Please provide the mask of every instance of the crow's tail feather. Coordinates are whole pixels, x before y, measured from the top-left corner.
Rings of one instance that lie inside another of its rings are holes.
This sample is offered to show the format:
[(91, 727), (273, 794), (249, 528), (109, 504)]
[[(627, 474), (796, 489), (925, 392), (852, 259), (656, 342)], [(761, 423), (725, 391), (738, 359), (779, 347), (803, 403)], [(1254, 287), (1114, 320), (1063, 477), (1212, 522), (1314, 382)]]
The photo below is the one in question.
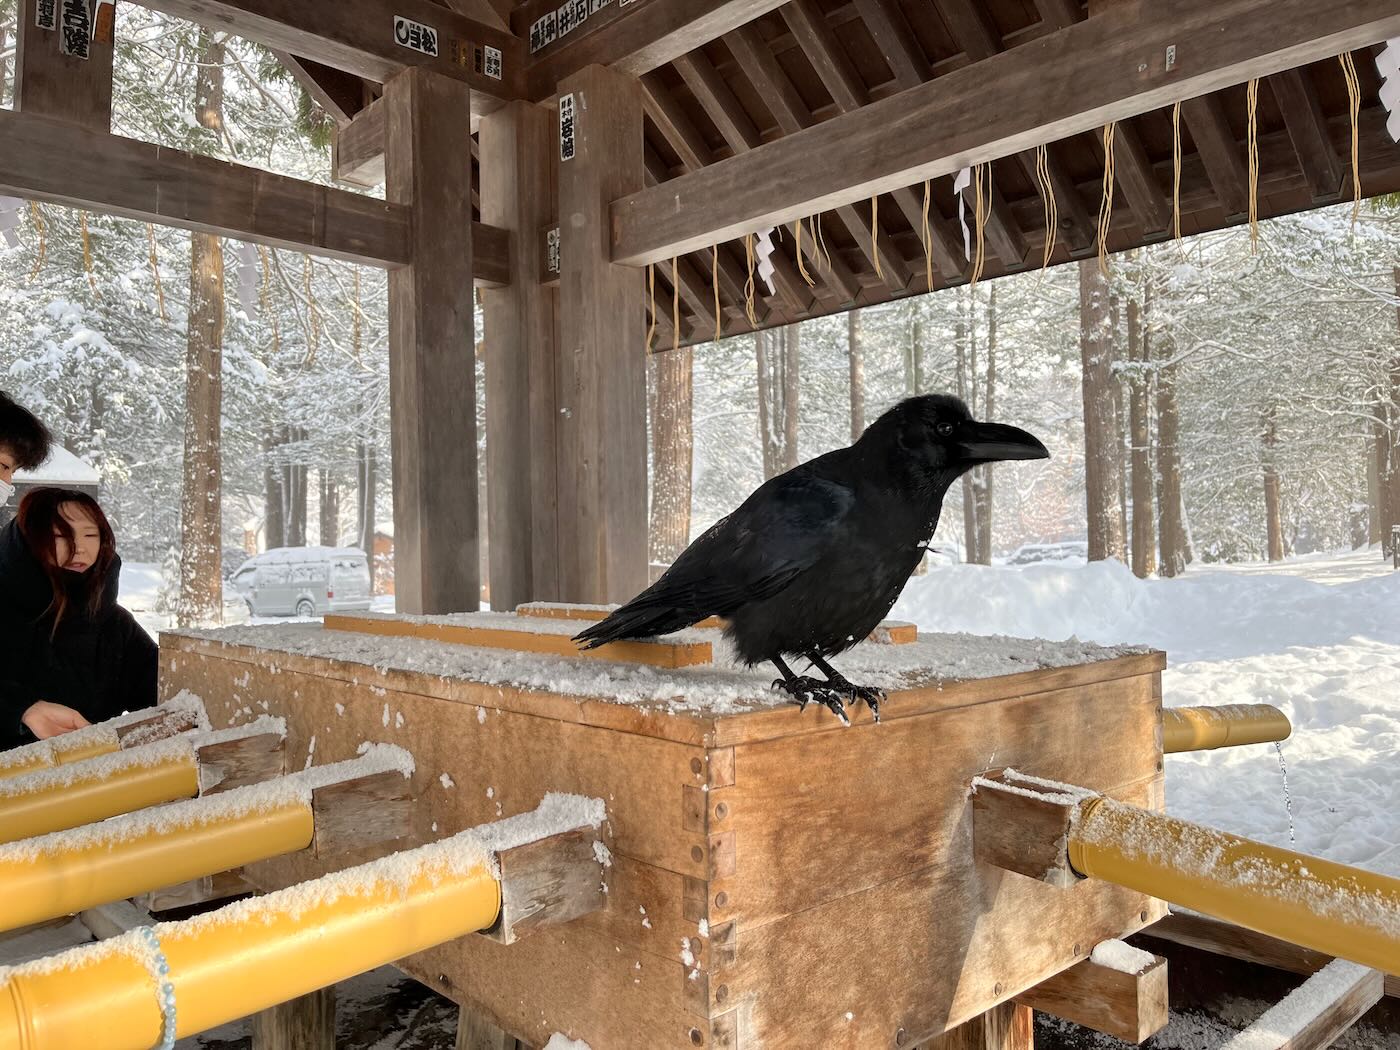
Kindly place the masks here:
[(613, 641), (650, 638), (680, 630), (705, 618), (703, 613), (699, 615), (672, 606), (638, 605), (634, 602), (617, 609), (605, 619), (588, 627), (573, 638), (583, 649), (591, 649)]

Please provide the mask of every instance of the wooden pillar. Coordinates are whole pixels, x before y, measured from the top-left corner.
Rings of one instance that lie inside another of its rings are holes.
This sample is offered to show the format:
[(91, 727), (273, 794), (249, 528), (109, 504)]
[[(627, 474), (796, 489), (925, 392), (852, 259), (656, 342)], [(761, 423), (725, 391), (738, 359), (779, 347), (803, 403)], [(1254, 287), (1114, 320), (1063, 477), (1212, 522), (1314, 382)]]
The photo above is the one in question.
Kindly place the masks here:
[(1006, 1002), (923, 1044), (920, 1050), (1033, 1050), (1034, 1044), (1033, 1010), (1013, 1002)]
[(518, 1042), (514, 1037), (506, 1033), (483, 1015), (467, 1007), (461, 1007), (460, 1011), (455, 1044), (455, 1050), (528, 1050), (523, 1043)]
[(15, 90), (15, 111), (63, 120), (102, 132), (109, 132), (112, 91), (114, 5), (93, 3), (92, 10), (96, 26), (94, 35), (87, 43), (87, 58), (63, 53), (64, 17), (62, 0), (52, 0), (54, 29), (40, 28), (36, 23), (36, 13), (43, 0), (18, 0), (18, 24)]
[(569, 77), (560, 87), (559, 211), (561, 238), (557, 434), (560, 600), (613, 603), (629, 599), (647, 585), (647, 493), (644, 271), (611, 263), (609, 202), (643, 187), (644, 175), (641, 88), (637, 80), (595, 65)]
[(333, 985), (252, 1015), (252, 1050), (335, 1050), (335, 990)]
[(559, 156), (555, 114), (546, 107), (521, 101), (510, 103), (482, 119), (480, 129), (481, 221), (513, 231), (508, 287), (484, 289), (488, 501), (489, 571), (492, 607), (506, 610), (529, 600), (560, 600), (556, 452), (556, 424), (559, 414), (555, 390), (557, 360), (556, 289), (540, 282), (545, 269), (543, 232), (554, 220)]
[(480, 599), (473, 309), (470, 98), (467, 84), (412, 66), (385, 84), (386, 198), (411, 207), (412, 262), (389, 273), (389, 301), (392, 469), (395, 531), (395, 587), (399, 612), (440, 613), (478, 609)]

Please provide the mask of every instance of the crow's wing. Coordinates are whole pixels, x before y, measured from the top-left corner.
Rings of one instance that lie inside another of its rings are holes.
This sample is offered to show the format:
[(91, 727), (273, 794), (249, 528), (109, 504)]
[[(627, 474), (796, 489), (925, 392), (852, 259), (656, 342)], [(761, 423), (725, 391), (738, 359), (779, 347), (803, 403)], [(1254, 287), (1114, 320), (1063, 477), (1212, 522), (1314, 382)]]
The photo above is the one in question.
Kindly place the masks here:
[(576, 636), (591, 647), (624, 638), (649, 637), (677, 630), (710, 616), (727, 616), (746, 603), (770, 598), (819, 561), (839, 541), (855, 501), (853, 487), (816, 474), (804, 466), (770, 480), (753, 493), (746, 502), (692, 543), (654, 584), (605, 619)]

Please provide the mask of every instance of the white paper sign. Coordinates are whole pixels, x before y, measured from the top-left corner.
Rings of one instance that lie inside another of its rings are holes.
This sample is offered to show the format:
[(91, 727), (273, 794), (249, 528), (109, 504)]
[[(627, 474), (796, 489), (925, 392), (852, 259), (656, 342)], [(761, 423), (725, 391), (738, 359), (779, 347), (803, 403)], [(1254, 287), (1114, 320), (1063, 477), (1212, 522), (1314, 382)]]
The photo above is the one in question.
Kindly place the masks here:
[(494, 79), (501, 80), (503, 69), (503, 58), (501, 50), (486, 44), (483, 48), (484, 65), (483, 71), (485, 75)]
[(558, 274), (561, 269), (561, 248), (560, 231), (557, 227), (547, 231), (547, 253), (546, 264), (548, 272)]
[(61, 20), (60, 49), (61, 53), (87, 60), (89, 57), (93, 26), (91, 0), (61, 0)]
[(36, 19), (35, 23), (38, 28), (51, 31), (57, 27), (58, 0), (37, 0), (36, 9)]
[(958, 199), (958, 208), (959, 220), (962, 230), (965, 256), (968, 261), (972, 261), (971, 232), (966, 220), (964, 191), (971, 185), (972, 171), (971, 167), (965, 167), (959, 171), (954, 183), (954, 192)]
[(574, 158), (576, 145), (575, 104), (574, 95), (570, 93), (560, 97), (559, 106), (560, 161), (567, 161)]
[(394, 39), (399, 45), (430, 56), (439, 56), (438, 33), (434, 28), (399, 15), (394, 15)]

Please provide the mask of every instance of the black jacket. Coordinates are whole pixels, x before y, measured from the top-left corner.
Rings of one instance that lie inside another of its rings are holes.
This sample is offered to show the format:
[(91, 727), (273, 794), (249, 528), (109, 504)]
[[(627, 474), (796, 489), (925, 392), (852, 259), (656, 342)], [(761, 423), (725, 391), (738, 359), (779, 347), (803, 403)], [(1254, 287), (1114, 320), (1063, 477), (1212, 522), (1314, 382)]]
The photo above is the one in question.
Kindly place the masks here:
[(34, 740), (21, 721), (23, 713), (36, 701), (44, 700), (72, 707), (94, 724), (130, 710), (154, 706), (157, 694), (157, 647), (147, 633), (117, 601), (120, 559), (115, 560), (104, 581), (100, 608), (94, 617), (82, 601), (72, 601), (57, 631), (53, 630), (51, 585), (13, 520), (0, 531), (0, 751)]

